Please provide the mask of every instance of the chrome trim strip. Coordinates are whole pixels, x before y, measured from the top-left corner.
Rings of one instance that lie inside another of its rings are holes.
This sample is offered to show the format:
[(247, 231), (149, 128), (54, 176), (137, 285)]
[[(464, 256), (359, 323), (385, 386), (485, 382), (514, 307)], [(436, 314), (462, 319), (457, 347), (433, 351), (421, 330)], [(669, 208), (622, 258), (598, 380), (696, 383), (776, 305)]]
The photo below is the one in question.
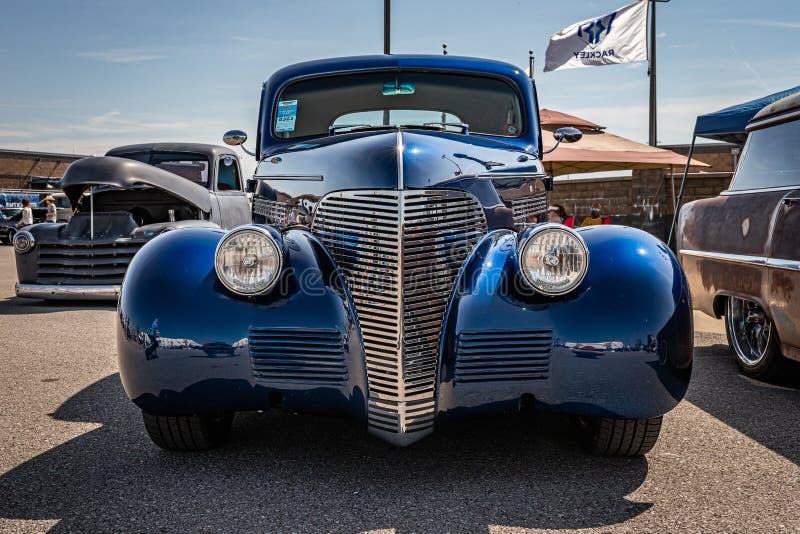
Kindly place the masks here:
[[(515, 179), (526, 179), (533, 180), (538, 178), (541, 179), (546, 177), (546, 174), (542, 173), (522, 172), (516, 172), (514, 173), (491, 173), (493, 174), (484, 173), (475, 175), (475, 178), (482, 180), (492, 180)], [(463, 178), (465, 176), (459, 176), (459, 178)]]
[(316, 181), (323, 181), (324, 177), (321, 175), (309, 175), (289, 174), (283, 175), (279, 174), (277, 175), (254, 175), (254, 178), (258, 179), (271, 180), (293, 180)]
[(762, 266), (793, 271), (800, 271), (800, 260), (794, 260), (778, 258), (768, 258), (761, 256), (755, 256), (734, 254), (717, 252), (701, 251), (686, 249), (682, 249), (678, 252), (683, 255), (712, 259), (734, 263), (738, 263), (758, 266)]
[(755, 256), (716, 252), (692, 250), (690, 249), (682, 249), (678, 252), (683, 255), (712, 259), (734, 263), (738, 263), (759, 266), (765, 266), (768, 260), (763, 256)]
[(31, 284), (15, 283), (15, 292), (18, 297), (43, 299), (46, 300), (81, 300), (85, 301), (98, 300), (116, 300), (119, 296), (121, 285), (63, 285)]
[(767, 261), (767, 266), (773, 268), (794, 271), (800, 271), (800, 260), (792, 260), (776, 258), (768, 258)]
[(800, 117), (800, 110), (794, 110), (794, 111), (787, 113), (786, 112), (759, 120), (746, 126), (746, 131), (747, 133), (770, 126), (791, 121)]
[(767, 192), (788, 191), (793, 190), (800, 189), (800, 184), (796, 185), (775, 187), (769, 188), (764, 188), (741, 190), (726, 190), (721, 192), (720, 195), (723, 196), (758, 193)]

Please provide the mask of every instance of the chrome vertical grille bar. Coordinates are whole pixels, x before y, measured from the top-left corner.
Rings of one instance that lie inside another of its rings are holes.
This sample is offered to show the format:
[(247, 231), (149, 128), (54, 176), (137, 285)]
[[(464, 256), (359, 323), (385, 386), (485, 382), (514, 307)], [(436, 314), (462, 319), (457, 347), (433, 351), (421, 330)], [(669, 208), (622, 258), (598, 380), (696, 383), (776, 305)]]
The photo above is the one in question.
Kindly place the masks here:
[(323, 241), (344, 273), (360, 323), (365, 349), (369, 390), (368, 409), (370, 430), (397, 443), (409, 443), (422, 437), (432, 429), (435, 407), (435, 382), (439, 356), (438, 351), (440, 333), (446, 305), (460, 268), (475, 243), (487, 230), (483, 209), (475, 198), (464, 192), (445, 190), (353, 191), (332, 193), (321, 200), (317, 207), (312, 229)]

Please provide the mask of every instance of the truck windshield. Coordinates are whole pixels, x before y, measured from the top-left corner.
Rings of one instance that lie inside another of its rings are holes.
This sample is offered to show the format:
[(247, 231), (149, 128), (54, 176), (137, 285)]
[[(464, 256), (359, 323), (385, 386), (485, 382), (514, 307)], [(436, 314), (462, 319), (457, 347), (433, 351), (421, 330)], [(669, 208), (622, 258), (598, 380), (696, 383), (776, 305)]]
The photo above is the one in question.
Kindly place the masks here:
[(279, 96), (273, 119), (273, 132), (277, 138), (291, 138), (327, 135), (332, 127), (341, 132), (357, 128), (388, 126), (437, 126), (443, 129), (461, 131), (460, 123), (468, 124), (470, 132), (503, 137), (519, 137), (524, 129), (521, 105), (517, 94), (510, 84), (499, 79), (470, 75), (406, 71), (390, 71), (331, 76), (300, 81), (287, 86)]

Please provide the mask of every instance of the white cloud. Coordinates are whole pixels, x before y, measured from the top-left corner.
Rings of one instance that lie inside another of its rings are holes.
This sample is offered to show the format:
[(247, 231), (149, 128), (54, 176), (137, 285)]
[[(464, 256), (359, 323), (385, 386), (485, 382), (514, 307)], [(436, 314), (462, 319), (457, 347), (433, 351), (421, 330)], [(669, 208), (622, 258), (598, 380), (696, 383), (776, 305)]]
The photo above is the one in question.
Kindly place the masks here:
[(800, 29), (800, 22), (778, 20), (760, 19), (723, 19), (718, 22), (729, 24), (740, 24), (756, 26), (767, 27), (790, 29)]
[(657, 36), (655, 37), (660, 38), (664, 38), (668, 35), (667, 34), (666, 32), (661, 32), (655, 35)]
[(82, 52), (78, 54), (79, 56), (102, 61), (109, 63), (132, 63), (156, 60), (162, 59), (166, 56), (139, 49), (110, 49), (101, 51), (92, 51)]

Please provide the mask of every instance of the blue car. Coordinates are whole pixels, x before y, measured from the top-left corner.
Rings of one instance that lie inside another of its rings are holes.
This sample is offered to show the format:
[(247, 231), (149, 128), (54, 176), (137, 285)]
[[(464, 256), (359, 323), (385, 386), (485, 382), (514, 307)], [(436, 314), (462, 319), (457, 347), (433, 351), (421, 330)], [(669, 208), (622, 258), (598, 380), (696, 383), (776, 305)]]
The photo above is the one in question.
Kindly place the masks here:
[[(280, 69), (263, 85), (254, 154), (259, 165), (248, 186), (253, 194), (253, 223), (229, 230), (198, 228), (164, 234), (148, 242), (130, 262), (119, 299), (117, 332), (120, 374), (127, 395), (142, 411), (146, 430), (156, 445), (173, 450), (202, 450), (218, 445), (227, 435), (235, 412), (281, 408), (294, 412), (347, 416), (360, 422), (369, 433), (398, 446), (410, 445), (452, 420), (518, 413), (531, 408), (571, 415), (579, 439), (592, 454), (630, 456), (646, 454), (656, 442), (664, 415), (683, 398), (691, 375), (693, 335), (689, 290), (677, 259), (663, 242), (638, 229), (607, 225), (574, 230), (558, 223), (544, 223), (551, 180), (545, 176), (535, 86), (520, 68), (496, 61), (448, 56), (386, 55), (312, 61)], [(244, 145), (248, 135), (236, 129), (224, 135), (227, 144)], [(554, 135), (563, 142), (575, 141), (581, 133), (563, 128)]]

